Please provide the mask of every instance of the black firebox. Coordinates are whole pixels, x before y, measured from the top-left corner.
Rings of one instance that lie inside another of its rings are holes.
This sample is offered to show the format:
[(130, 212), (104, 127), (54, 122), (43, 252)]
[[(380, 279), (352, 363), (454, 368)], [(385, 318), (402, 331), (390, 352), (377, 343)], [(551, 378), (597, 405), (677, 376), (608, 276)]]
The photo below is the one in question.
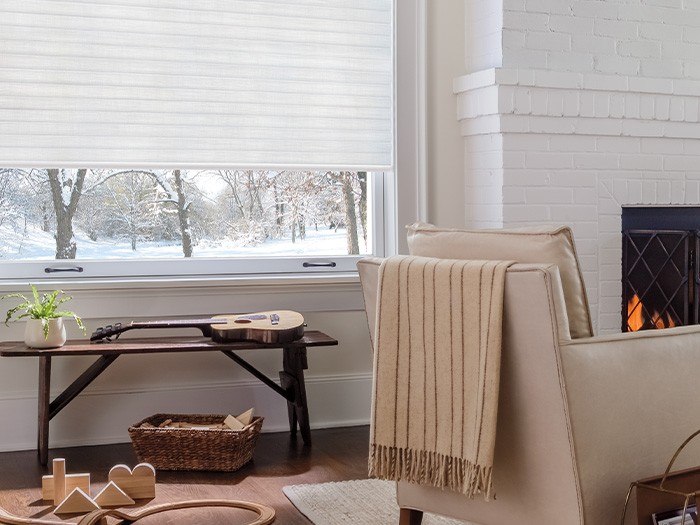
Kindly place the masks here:
[(625, 207), (622, 211), (622, 331), (631, 331), (666, 328), (683, 325), (698, 324), (700, 308), (697, 291), (700, 280), (696, 255), (700, 250), (700, 207), (673, 206), (669, 207)]

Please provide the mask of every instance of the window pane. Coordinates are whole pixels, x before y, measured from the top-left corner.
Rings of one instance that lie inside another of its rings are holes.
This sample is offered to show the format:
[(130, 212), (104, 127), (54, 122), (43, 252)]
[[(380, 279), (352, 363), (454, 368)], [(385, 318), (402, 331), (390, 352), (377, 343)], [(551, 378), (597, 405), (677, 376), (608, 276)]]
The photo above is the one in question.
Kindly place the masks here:
[(216, 258), (274, 256), (326, 256), (370, 253), (372, 248), (371, 175), (365, 172), (319, 172), (243, 170), (152, 170), (0, 169), (0, 259), (7, 261), (61, 259), (102, 260), (168, 258)]

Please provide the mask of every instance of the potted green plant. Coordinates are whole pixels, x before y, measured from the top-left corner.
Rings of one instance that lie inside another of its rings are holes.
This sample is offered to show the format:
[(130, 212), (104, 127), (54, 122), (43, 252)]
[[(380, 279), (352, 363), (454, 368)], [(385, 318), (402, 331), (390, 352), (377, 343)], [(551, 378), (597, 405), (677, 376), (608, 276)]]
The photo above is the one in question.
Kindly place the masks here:
[(9, 309), (6, 314), (5, 324), (8, 325), (11, 320), (27, 319), (25, 331), (25, 343), (31, 348), (54, 348), (63, 346), (66, 341), (66, 333), (63, 318), (74, 318), (79, 328), (85, 332), (85, 327), (80, 317), (72, 311), (64, 310), (59, 310), (59, 306), (73, 299), (60, 290), (55, 290), (51, 292), (40, 294), (35, 285), (30, 285), (32, 293), (31, 300), (21, 293), (15, 293), (4, 295), (0, 299), (16, 298), (22, 300), (21, 303)]

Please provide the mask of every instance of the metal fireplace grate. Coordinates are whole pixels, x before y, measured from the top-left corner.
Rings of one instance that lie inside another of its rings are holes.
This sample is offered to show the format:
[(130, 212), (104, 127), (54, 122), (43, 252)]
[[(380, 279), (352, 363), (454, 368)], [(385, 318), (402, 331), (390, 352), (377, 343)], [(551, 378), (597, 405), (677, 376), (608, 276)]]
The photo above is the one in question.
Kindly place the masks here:
[(700, 299), (697, 292), (700, 286), (700, 271), (697, 256), (700, 252), (700, 206), (638, 206), (622, 208), (623, 257), (622, 264), (622, 331), (632, 331), (685, 325), (700, 324)]
[(623, 272), (622, 331), (631, 331), (670, 327), (697, 323), (697, 308), (692, 305), (695, 279), (689, 279), (698, 239), (695, 232), (654, 230), (625, 230), (623, 234)]

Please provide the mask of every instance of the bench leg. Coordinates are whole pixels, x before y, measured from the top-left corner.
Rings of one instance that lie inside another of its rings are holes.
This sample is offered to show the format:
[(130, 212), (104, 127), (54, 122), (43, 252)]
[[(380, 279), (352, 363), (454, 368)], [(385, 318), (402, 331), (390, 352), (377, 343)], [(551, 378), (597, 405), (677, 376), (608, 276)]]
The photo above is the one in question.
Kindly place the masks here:
[(51, 368), (51, 357), (42, 355), (39, 359), (38, 403), (38, 421), (37, 444), (37, 451), (41, 465), (46, 466), (48, 462), (49, 430), (50, 410), (50, 390)]
[(284, 388), (292, 389), (294, 393), (294, 401), (288, 401), (288, 414), (290, 426), (290, 430), (293, 436), (296, 435), (297, 422), (305, 445), (311, 445), (311, 438), (310, 423), (304, 377), (304, 370), (308, 369), (307, 360), (307, 351), (306, 347), (285, 347), (283, 350), (283, 371), (280, 375)]
[(50, 396), (51, 356), (39, 356), (39, 383), (38, 406), (38, 443), (37, 447), (40, 463), (45, 466), (48, 462), (49, 434), (49, 421), (61, 411), (101, 374), (119, 355), (102, 355), (60, 394), (51, 402)]
[(400, 511), (399, 525), (421, 525), (423, 517), (423, 512), (418, 510), (405, 508), (401, 508)]
[(293, 437), (296, 437), (298, 421), (297, 422), (296, 407), (294, 403), (288, 401), (287, 403), (289, 424), (290, 432)]

